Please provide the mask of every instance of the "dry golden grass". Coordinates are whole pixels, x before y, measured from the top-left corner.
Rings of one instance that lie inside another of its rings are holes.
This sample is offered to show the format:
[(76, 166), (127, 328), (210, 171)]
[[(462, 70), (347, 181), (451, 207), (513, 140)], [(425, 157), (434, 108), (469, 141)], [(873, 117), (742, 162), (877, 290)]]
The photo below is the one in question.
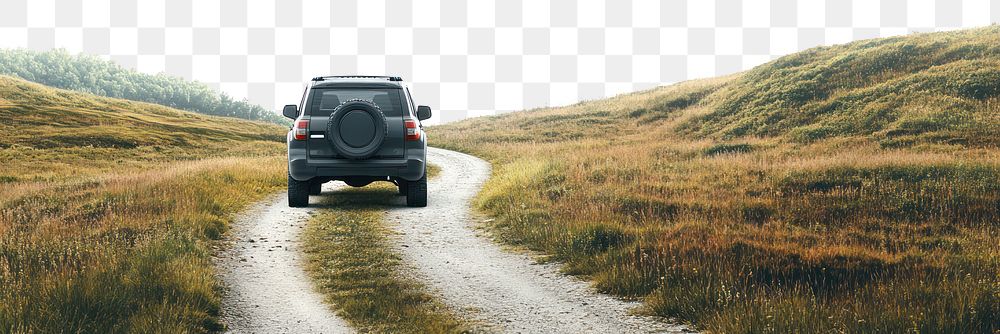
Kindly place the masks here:
[[(332, 208), (313, 217), (304, 233), (309, 271), (344, 319), (363, 332), (386, 333), (460, 333), (469, 331), (468, 324), (445, 306), (411, 275), (406, 273), (407, 269), (389, 241), (392, 231), (385, 226), (384, 217), (387, 203), (398, 197), (396, 186), (381, 182), (361, 188), (340, 190), (325, 198), (320, 204)], [(437, 166), (428, 165), (428, 174), (432, 177), (440, 170)]]
[[(998, 27), (868, 42), (805, 51), (736, 76), (681, 84), (594, 102), (476, 119), (430, 128), (433, 144), (479, 155), (493, 161), (495, 173), (478, 197), (476, 207), (497, 218), (490, 226), (501, 239), (551, 254), (569, 273), (587, 276), (600, 291), (643, 300), (649, 313), (675, 317), (712, 332), (914, 332), (987, 333), (1000, 330), (1000, 155), (998, 93), (989, 82), (959, 70), (974, 58), (1000, 59)], [(878, 77), (861, 80), (851, 74), (870, 71), (871, 62), (910, 48), (916, 46), (909, 64), (881, 63)], [(834, 74), (818, 86), (802, 73)]]
[(209, 241), (223, 234), (234, 212), (283, 185), (280, 175), (283, 171), (281, 159), (271, 159), (262, 164), (260, 159), (220, 158), (178, 163), (148, 171), (105, 175), (92, 181), (58, 184), (24, 196), (7, 197), (0, 213), (0, 251), (0, 285), (5, 287), (0, 295), (0, 327), (6, 332), (25, 332), (70, 330), (88, 332), (166, 332), (201, 331), (214, 328), (219, 305), (208, 251)]
[(191, 114), (153, 105), (97, 97), (53, 89), (0, 76), (0, 133), (0, 244), (0, 333), (48, 332), (151, 333), (207, 332), (221, 328), (217, 321), (219, 299), (210, 259), (210, 244), (224, 232), (234, 213), (253, 201), (284, 186), (283, 146), (279, 140), (283, 127)]

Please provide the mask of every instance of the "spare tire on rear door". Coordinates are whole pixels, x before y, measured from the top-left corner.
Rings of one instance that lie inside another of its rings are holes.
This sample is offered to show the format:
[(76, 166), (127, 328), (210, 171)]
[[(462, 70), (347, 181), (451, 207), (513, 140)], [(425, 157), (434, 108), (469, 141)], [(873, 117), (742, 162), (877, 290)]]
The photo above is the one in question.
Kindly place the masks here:
[(331, 114), (326, 131), (326, 137), (339, 155), (351, 159), (365, 159), (374, 155), (379, 149), (384, 141), (387, 134), (387, 125), (386, 118), (379, 107), (371, 101), (357, 99), (353, 99), (340, 104)]

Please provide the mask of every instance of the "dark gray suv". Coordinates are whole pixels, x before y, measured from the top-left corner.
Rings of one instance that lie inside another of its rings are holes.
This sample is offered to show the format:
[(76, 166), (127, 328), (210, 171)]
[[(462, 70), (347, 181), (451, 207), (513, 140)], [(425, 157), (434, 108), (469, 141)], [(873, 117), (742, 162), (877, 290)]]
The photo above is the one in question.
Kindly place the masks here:
[(376, 181), (388, 181), (397, 185), (400, 195), (405, 195), (407, 206), (424, 207), (427, 203), (426, 153), (426, 135), (420, 122), (431, 117), (431, 109), (426, 106), (415, 106), (409, 88), (399, 77), (368, 76), (328, 76), (313, 78), (305, 90), (300, 105), (285, 105), (282, 115), (295, 120), (287, 136), (288, 150), (288, 202), (290, 207), (304, 207), (308, 205), (309, 195), (319, 195), (322, 183), (338, 180), (355, 187), (361, 187)]

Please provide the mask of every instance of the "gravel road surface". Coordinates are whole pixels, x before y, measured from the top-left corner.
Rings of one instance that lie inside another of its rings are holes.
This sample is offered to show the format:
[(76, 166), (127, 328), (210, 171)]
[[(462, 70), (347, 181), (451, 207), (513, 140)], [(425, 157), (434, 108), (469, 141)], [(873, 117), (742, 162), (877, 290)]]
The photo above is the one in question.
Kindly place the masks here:
[[(286, 195), (279, 195), (260, 203), (238, 218), (229, 234), (230, 243), (217, 259), (216, 263), (220, 277), (226, 288), (223, 294), (222, 319), (232, 333), (348, 333), (353, 332), (347, 323), (337, 317), (309, 279), (303, 268), (304, 260), (299, 249), (299, 236), (314, 208), (288, 208)], [(327, 184), (324, 190), (332, 190), (333, 184)]]
[[(407, 208), (401, 198), (387, 214), (388, 224), (397, 230), (396, 246), (408, 266), (413, 268), (412, 275), (423, 282), (447, 304), (488, 332), (523, 333), (674, 333), (689, 332), (684, 326), (670, 324), (658, 318), (629, 315), (629, 310), (639, 305), (594, 292), (585, 281), (558, 273), (558, 264), (538, 264), (531, 255), (504, 250), (489, 239), (478, 234), (470, 208), (470, 202), (490, 173), (490, 165), (483, 160), (461, 153), (431, 148), (427, 159), (441, 167), (441, 174), (430, 181), (428, 208)], [(299, 235), (315, 208), (289, 208), (284, 194), (261, 202), (238, 218), (229, 234), (229, 243), (216, 259), (220, 278), (224, 285), (222, 318), (231, 333), (348, 333), (353, 331), (346, 322), (337, 317), (312, 284), (304, 270)], [(338, 188), (338, 183), (324, 185), (324, 196)]]
[(490, 173), (490, 167), (487, 162), (472, 156), (451, 151), (431, 148), (427, 160), (442, 167), (441, 174), (430, 182), (428, 208), (394, 208), (388, 214), (389, 224), (400, 233), (397, 246), (402, 256), (415, 271), (414, 276), (422, 280), (449, 305), (485, 325), (488, 331), (519, 333), (619, 333), (686, 332), (686, 327), (666, 323), (658, 319), (629, 315), (628, 310), (639, 305), (594, 292), (585, 281), (558, 273), (557, 264), (539, 264), (529, 255), (506, 251), (490, 240), (477, 234), (470, 209), (470, 202)]

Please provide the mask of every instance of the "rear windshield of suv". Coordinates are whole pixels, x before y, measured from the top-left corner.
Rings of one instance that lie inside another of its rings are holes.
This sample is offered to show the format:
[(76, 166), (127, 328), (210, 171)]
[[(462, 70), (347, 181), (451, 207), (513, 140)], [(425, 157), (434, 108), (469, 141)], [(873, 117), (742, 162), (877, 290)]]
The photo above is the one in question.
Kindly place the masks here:
[(361, 99), (371, 101), (377, 105), (387, 117), (398, 117), (402, 115), (402, 108), (399, 95), (399, 89), (373, 89), (369, 88), (363, 89), (341, 88), (333, 89), (315, 89), (313, 92), (309, 114), (313, 116), (329, 116), (337, 106), (346, 101), (353, 99)]

